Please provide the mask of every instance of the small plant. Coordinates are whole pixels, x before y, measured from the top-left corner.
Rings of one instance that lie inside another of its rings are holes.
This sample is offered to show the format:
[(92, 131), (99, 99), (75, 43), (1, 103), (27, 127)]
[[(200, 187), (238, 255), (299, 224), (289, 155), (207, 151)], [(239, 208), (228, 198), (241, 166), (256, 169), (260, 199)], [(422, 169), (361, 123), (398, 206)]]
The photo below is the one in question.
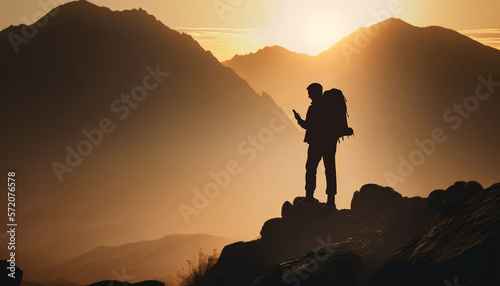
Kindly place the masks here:
[(198, 255), (198, 259), (193, 255), (193, 260), (187, 260), (188, 266), (188, 273), (184, 273), (184, 269), (183, 269), (177, 273), (178, 277), (180, 281), (178, 286), (200, 286), (204, 285), (205, 280), (208, 273), (210, 269), (214, 266), (218, 259), (218, 255), (215, 249), (212, 255), (205, 254), (200, 248)]

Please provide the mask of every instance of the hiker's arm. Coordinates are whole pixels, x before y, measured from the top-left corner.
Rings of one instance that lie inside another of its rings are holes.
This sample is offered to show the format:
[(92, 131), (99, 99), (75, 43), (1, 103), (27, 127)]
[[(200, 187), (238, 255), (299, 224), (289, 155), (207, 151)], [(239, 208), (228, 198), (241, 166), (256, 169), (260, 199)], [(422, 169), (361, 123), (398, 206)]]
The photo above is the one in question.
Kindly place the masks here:
[(300, 126), (304, 129), (307, 129), (307, 122), (301, 118), (298, 118), (297, 121)]
[(294, 110), (293, 109), (294, 116), (297, 121), (297, 122), (302, 128), (307, 129), (306, 125), (307, 125), (306, 121), (302, 119), (299, 113), (298, 113)]

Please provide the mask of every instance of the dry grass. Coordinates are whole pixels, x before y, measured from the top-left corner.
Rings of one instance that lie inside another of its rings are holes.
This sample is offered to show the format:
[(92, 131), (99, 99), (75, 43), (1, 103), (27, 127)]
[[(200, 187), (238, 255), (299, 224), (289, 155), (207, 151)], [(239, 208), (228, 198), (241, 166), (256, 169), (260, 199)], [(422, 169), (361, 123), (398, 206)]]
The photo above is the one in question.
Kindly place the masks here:
[(177, 273), (178, 277), (180, 281), (178, 286), (199, 286), (204, 285), (205, 280), (208, 272), (214, 266), (218, 259), (218, 255), (215, 249), (212, 255), (205, 254), (200, 248), (198, 255), (198, 260), (194, 254), (192, 260), (187, 260), (188, 266), (188, 272), (184, 274), (184, 269), (183, 269)]

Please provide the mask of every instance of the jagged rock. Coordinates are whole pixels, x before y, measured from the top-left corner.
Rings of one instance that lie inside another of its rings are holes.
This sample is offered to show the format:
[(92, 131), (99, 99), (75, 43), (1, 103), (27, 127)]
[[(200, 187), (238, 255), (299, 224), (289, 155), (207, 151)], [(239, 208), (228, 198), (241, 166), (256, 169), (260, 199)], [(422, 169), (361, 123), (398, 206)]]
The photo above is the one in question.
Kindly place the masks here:
[(0, 263), (0, 275), (1, 275), (0, 279), (1, 285), (10, 286), (19, 286), (22, 280), (23, 274), (23, 272), (19, 267), (15, 266), (15, 273), (14, 278), (9, 277), (8, 274), (11, 273), (10, 267), (11, 267), (10, 263), (6, 260), (1, 260)]
[(274, 218), (265, 222), (262, 228), (260, 233), (262, 240), (268, 243), (277, 242), (282, 241), (286, 239), (288, 234), (288, 228), (285, 219), (281, 218)]
[(351, 203), (351, 211), (356, 215), (371, 218), (377, 217), (382, 214), (394, 213), (401, 210), (405, 204), (403, 198), (403, 196), (390, 187), (384, 187), (373, 184), (367, 184), (362, 186), (360, 190), (354, 193)]
[(281, 210), (281, 214), (282, 218), (286, 219), (289, 218), (290, 215), (292, 211), (293, 207), (293, 205), (288, 201), (286, 201), (283, 205)]
[[(307, 203), (301, 203), (302, 200), (306, 198), (304, 197), (296, 197), (293, 202), (294, 207), (295, 205), (304, 204), (309, 204)], [(315, 198), (314, 197), (314, 201), (313, 205), (316, 204), (320, 204), (319, 200)]]
[(499, 189), (500, 187), (500, 183), (496, 183), (494, 184), (487, 189), (485, 190)]
[[(450, 257), (461, 251), (461, 247), (473, 249), (474, 241), (482, 241), (485, 236), (499, 232), (497, 228), (488, 227), (487, 222), (492, 220), (492, 208), (497, 207), (492, 199), (486, 199), (487, 195), (491, 196), (500, 189), (500, 184), (496, 184), (484, 191), (481, 185), (475, 182), (458, 182), (446, 190), (436, 190), (427, 198), (414, 197), (410, 198), (404, 197), (392, 189), (371, 184), (363, 186), (354, 196), (352, 202), (353, 210), (337, 210), (326, 206), (322, 203), (305, 204), (297, 202), (301, 199), (296, 197), (293, 204), (286, 201), (282, 207), (282, 217), (268, 220), (263, 226), (261, 232), (261, 239), (246, 243), (242, 242), (226, 247), (210, 276), (213, 285), (234, 285), (247, 286), (260, 277), (255, 285), (286, 285), (282, 278), (289, 278), (301, 285), (325, 285), (342, 276), (335, 276), (340, 264), (319, 264), (313, 275), (308, 275), (313, 279), (295, 280), (306, 266), (294, 267), (303, 263), (306, 256), (301, 258), (290, 259), (290, 257), (300, 257), (314, 249), (328, 245), (335, 249), (336, 253), (356, 253), (364, 264), (365, 271), (370, 275), (380, 269), (397, 252), (405, 254), (409, 257), (420, 252), (421, 257), (412, 262), (392, 263), (389, 272), (377, 272), (378, 277), (387, 278), (397, 272), (400, 278), (408, 274), (406, 267), (412, 263), (422, 263), (429, 253), (424, 249), (446, 249)], [(426, 268), (416, 268), (423, 278), (427, 270), (433, 276), (436, 271), (430, 263)], [(468, 240), (461, 240), (459, 244), (454, 244), (452, 234), (460, 235), (464, 233), (470, 236)], [(484, 258), (485, 253), (469, 256), (474, 261)], [(351, 281), (334, 285), (358, 285)], [(468, 211), (474, 211), (475, 215), (465, 216)], [(495, 257), (500, 255), (493, 247), (493, 253)], [(386, 285), (405, 285), (401, 280), (399, 283)], [(426, 242), (414, 247), (418, 241)], [(440, 238), (436, 240), (428, 239), (434, 236)], [(408, 245), (414, 245), (413, 249), (407, 249)]]
[(253, 281), (264, 273), (266, 265), (262, 255), (259, 239), (254, 241), (246, 242), (239, 242), (228, 245), (223, 249), (217, 262), (208, 273), (206, 286), (222, 286), (245, 285), (251, 285)]
[(302, 255), (318, 245), (317, 238), (329, 238), (340, 241), (348, 238), (348, 236), (361, 228), (360, 222), (357, 218), (350, 215), (348, 211), (338, 211), (321, 203), (315, 204), (297, 203), (293, 205), (286, 201), (282, 208), (283, 218), (276, 218), (266, 221), (261, 231), (261, 247), (263, 251), (265, 260), (267, 265), (271, 265), (278, 263), (293, 256)]
[(309, 223), (313, 220), (320, 219), (327, 217), (333, 217), (337, 215), (337, 209), (327, 206), (323, 203), (319, 203), (319, 202), (310, 204), (311, 203), (299, 203), (303, 197), (296, 197), (292, 206), (288, 201), (283, 204), (282, 209), (282, 218), (295, 224), (302, 222)]
[(425, 204), (425, 210), (427, 213), (437, 215), (440, 211), (442, 207), (444, 197), (447, 191), (440, 189), (434, 191), (429, 195), (427, 200)]
[[(305, 204), (297, 203), (298, 199), (294, 205), (288, 202), (284, 203), (282, 209), (282, 219), (271, 219), (265, 223), (261, 232), (263, 253), (268, 266), (282, 261), (290, 257), (303, 254), (318, 246), (318, 239), (331, 242), (337, 242), (337, 246), (342, 246), (345, 250), (356, 251), (366, 260), (366, 267), (370, 273), (374, 270), (380, 268), (385, 260), (410, 241), (412, 237), (430, 226), (422, 222), (422, 216), (426, 199), (418, 197), (401, 199), (405, 202), (406, 214), (395, 217), (389, 214), (381, 215), (377, 221), (367, 222), (353, 215), (350, 210), (338, 210), (326, 206), (322, 203), (314, 204)], [(434, 222), (433, 218), (429, 221)]]
[(428, 198), (423, 198), (418, 196), (416, 197), (407, 198), (409, 197), (403, 197), (403, 199), (410, 210), (410, 211), (414, 211), (416, 209), (422, 209), (422, 211), (424, 206), (427, 199)]
[(448, 208), (446, 214), (440, 216), (431, 230), (417, 238), (401, 251), (394, 255), (388, 264), (371, 276), (370, 286), (416, 285), (498, 285), (499, 279), (497, 273), (500, 268), (500, 262), (498, 258), (500, 254), (500, 185), (493, 186), (483, 193), (481, 186), (475, 182), (457, 182), (446, 191), (446, 203), (454, 205)]
[(453, 213), (454, 209), (463, 204), (471, 197), (483, 191), (483, 187), (478, 183), (474, 181), (468, 182), (458, 181), (454, 185), (449, 187), (446, 191), (442, 201), (443, 202), (441, 211), (439, 215), (441, 217), (449, 215)]
[(366, 285), (367, 277), (362, 261), (359, 255), (352, 253), (340, 251), (336, 251), (332, 244), (309, 253), (300, 258), (290, 260), (283, 263), (278, 267), (274, 267), (269, 273), (255, 281), (254, 286), (270, 286), (299, 285), (304, 286), (343, 285), (362, 286)]

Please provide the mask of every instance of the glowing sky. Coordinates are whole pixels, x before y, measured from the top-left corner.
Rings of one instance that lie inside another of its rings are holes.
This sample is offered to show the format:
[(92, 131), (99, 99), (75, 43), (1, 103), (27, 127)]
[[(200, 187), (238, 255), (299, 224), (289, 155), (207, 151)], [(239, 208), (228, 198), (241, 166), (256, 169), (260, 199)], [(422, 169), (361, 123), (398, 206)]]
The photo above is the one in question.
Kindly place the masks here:
[[(267, 45), (280, 45), (292, 51), (308, 53), (313, 55), (327, 49), (343, 37), (362, 26), (368, 26), (390, 17), (400, 18), (411, 24), (418, 26), (436, 25), (458, 30), (486, 44), (499, 48), (500, 28), (500, 1), (496, 0), (467, 1), (461, 0), (349, 0), (193, 0), (90, 0), (95, 4), (109, 7), (114, 10), (141, 8), (152, 14), (169, 27), (191, 34), (206, 49), (211, 50), (214, 55), (221, 60), (229, 59), (235, 54), (243, 54), (255, 51)], [(65, 0), (2, 0), (0, 4), (0, 30), (12, 24), (30, 23), (41, 16), (45, 6), (69, 2)]]

